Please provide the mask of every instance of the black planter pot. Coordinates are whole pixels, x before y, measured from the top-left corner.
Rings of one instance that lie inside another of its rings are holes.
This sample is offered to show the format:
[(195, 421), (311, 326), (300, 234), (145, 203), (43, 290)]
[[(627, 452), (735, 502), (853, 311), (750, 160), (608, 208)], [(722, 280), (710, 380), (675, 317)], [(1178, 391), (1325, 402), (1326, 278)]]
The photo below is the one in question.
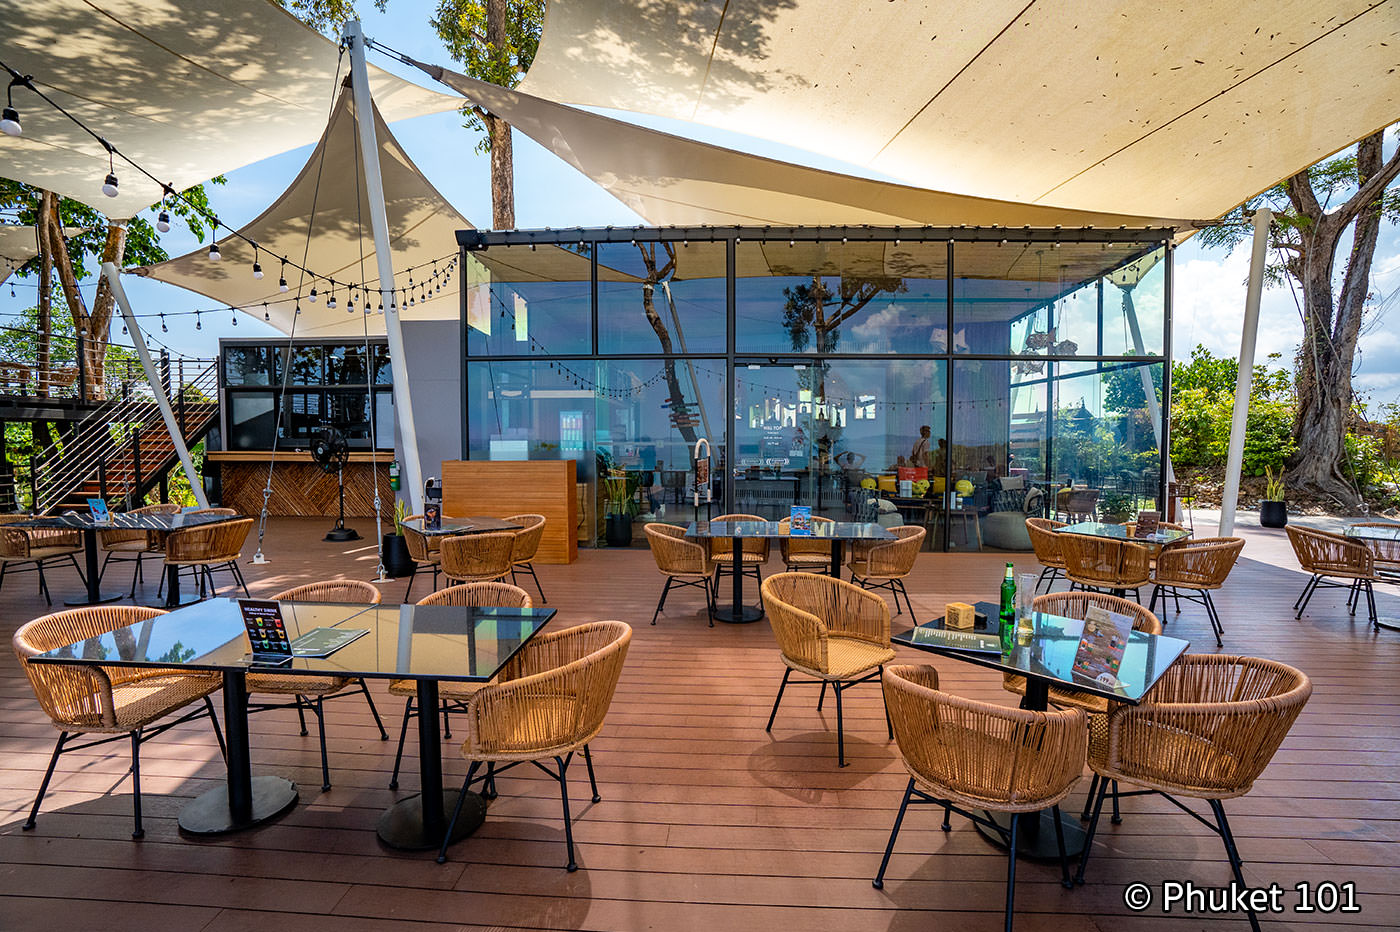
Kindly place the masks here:
[(1280, 501), (1260, 500), (1260, 523), (1262, 527), (1277, 528), (1284, 528), (1287, 524), (1286, 502)]
[(625, 513), (607, 513), (605, 517), (605, 539), (609, 547), (629, 547), (632, 542), (632, 515)]
[(413, 570), (413, 563), (408, 550), (405, 538), (397, 534), (384, 534), (382, 540), (383, 561), (386, 575), (393, 578), (408, 576)]

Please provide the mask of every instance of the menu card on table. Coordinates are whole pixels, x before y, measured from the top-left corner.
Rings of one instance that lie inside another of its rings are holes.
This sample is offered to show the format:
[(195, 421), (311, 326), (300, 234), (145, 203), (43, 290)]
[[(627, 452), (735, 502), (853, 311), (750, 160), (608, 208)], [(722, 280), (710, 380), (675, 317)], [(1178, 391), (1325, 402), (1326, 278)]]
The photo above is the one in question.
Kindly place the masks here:
[(250, 646), (253, 664), (262, 665), (279, 665), (289, 662), (294, 654), (278, 602), (243, 599), (238, 602)]
[(424, 504), (423, 521), (424, 528), (430, 530), (440, 530), (442, 516), (440, 503), (432, 502), (428, 502)]
[(1139, 538), (1152, 538), (1158, 531), (1160, 516), (1156, 511), (1140, 511), (1137, 517), (1134, 537)]
[(99, 524), (106, 524), (111, 521), (111, 517), (108, 506), (104, 500), (100, 498), (88, 498), (87, 501), (94, 523)]
[(789, 535), (793, 537), (811, 537), (813, 532), (812, 516), (810, 506), (791, 506), (790, 515)]
[(1118, 685), (1117, 677), (1132, 629), (1132, 622), (1129, 617), (1092, 606), (1087, 610), (1081, 637), (1072, 668), (1073, 673), (1110, 686)]

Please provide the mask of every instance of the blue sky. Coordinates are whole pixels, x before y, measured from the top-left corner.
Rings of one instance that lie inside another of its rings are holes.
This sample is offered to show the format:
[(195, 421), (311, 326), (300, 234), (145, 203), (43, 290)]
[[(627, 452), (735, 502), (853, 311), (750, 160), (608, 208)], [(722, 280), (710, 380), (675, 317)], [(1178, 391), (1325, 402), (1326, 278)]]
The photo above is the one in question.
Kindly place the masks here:
[[(1238, 355), (1248, 264), (1247, 245), (1227, 255), (1223, 250), (1205, 250), (1192, 240), (1178, 250), (1175, 263), (1174, 344), (1176, 354), (1184, 357), (1197, 342), (1230, 357)], [(520, 228), (641, 224), (641, 218), (579, 173), (518, 133), (515, 138), (516, 216)], [(488, 158), (475, 152), (476, 137), (462, 127), (459, 115), (451, 113), (398, 122), (392, 129), (424, 174), (472, 223), (490, 226)], [(1362, 337), (1356, 388), (1377, 404), (1400, 400), (1400, 334), (1385, 325), (1400, 285), (1400, 236), (1395, 227), (1386, 227), (1376, 258), (1373, 279), (1380, 309)], [(309, 146), (230, 173), (228, 186), (211, 189), (211, 199), (220, 219), (236, 227), (252, 219), (282, 192), (309, 156)], [(392, 0), (387, 15), (362, 2), (365, 34), (421, 60), (452, 64), (427, 22), (433, 4), (422, 0)], [(193, 355), (213, 355), (219, 336), (276, 335), (276, 331), (243, 314), (235, 328), (227, 313), (202, 315), (198, 332), (192, 317), (169, 317), (167, 334), (154, 325), (152, 338)], [(883, 176), (830, 158), (724, 131), (648, 117), (613, 114), (649, 126), (764, 155), (876, 178)], [(1258, 345), (1258, 359), (1276, 351), (1291, 362), (1302, 333), (1298, 305), (1288, 288), (1265, 291)], [(210, 307), (209, 300), (174, 287), (130, 277), (127, 288), (140, 313), (168, 312)], [(0, 316), (8, 317), (33, 301), (33, 287), (20, 282), (12, 299), (9, 287), (0, 290)], [(424, 75), (373, 52), (370, 61), (415, 82), (430, 83)], [(180, 255), (197, 245), (193, 237), (174, 230), (163, 239), (170, 255)], [(121, 340), (119, 323), (113, 336)]]

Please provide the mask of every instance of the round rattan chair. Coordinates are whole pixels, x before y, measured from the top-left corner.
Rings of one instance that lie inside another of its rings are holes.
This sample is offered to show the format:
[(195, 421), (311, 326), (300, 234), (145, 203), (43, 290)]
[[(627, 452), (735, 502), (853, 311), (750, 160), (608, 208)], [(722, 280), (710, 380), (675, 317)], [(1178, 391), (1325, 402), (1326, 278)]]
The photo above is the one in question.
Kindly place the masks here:
[[(466, 702), (467, 735), (461, 755), (471, 763), (438, 856), (439, 863), (446, 861), (446, 851), (468, 790), (477, 779), (485, 781), (489, 797), (495, 797), (495, 777), (521, 763), (532, 762), (559, 782), (568, 857), (566, 870), (576, 870), (567, 787), (567, 768), (575, 752), (582, 751), (588, 770), (593, 802), (601, 801), (588, 745), (601, 730), (623, 667), (633, 630), (622, 621), (597, 621), (534, 637), (509, 661), (496, 680), (474, 693)], [(557, 769), (551, 772), (541, 761), (552, 759)], [(487, 773), (479, 778), (475, 776), (483, 763), (488, 765)]]
[[(59, 647), (93, 639), (164, 614), (161, 609), (111, 605), (76, 609), (43, 616), (21, 626), (13, 636), (12, 645), (39, 703), (60, 733), (23, 830), (32, 830), (60, 755), (68, 751), (82, 750), (125, 738), (130, 738), (134, 821), (133, 838), (143, 837), (139, 751), (141, 744), (179, 724), (208, 715), (223, 753), (224, 743), (209, 695), (222, 687), (222, 675), (177, 668), (90, 667), (28, 663), (29, 658)], [(156, 722), (199, 701), (202, 706), (152, 728)], [(69, 744), (70, 739), (87, 733), (107, 736), (80, 744)]]
[(406, 546), (413, 564), (408, 585), (404, 597), (406, 602), (416, 579), (416, 574), (420, 568), (431, 568), (433, 592), (438, 590), (438, 580), (441, 570), (440, 535), (429, 536), (411, 526), (409, 522), (423, 518), (421, 514), (414, 514), (406, 517), (400, 522)]
[[(830, 569), (832, 558), (832, 543), (828, 540), (814, 540), (800, 537), (796, 538), (782, 537), (779, 541), (780, 554), (787, 571), (805, 571), (823, 573)], [(834, 519), (813, 515), (811, 519), (813, 527), (824, 524), (835, 524)], [(785, 531), (790, 529), (791, 517), (782, 519), (778, 522), (781, 529)]]
[(17, 514), (0, 516), (0, 587), (13, 564), (30, 564), (37, 573), (39, 590), (48, 605), (52, 605), (44, 569), (64, 563), (71, 564), (86, 586), (86, 580), (75, 556), (83, 551), (83, 533), (76, 529), (24, 528), (5, 528), (5, 524), (28, 519), (30, 515)]
[[(417, 602), (419, 606), (441, 605), (469, 607), (531, 608), (533, 602), (525, 591), (515, 586), (501, 582), (485, 582), (453, 586), (433, 593)], [(407, 698), (389, 789), (396, 789), (409, 721), (419, 713), (416, 707), (417, 681), (409, 679), (390, 680), (389, 693)], [(439, 682), (438, 689), (441, 705), (444, 737), (451, 739), (449, 709), (462, 703), (486, 684), (445, 680)]]
[[(329, 675), (309, 675), (249, 672), (246, 676), (248, 694), (274, 694), (294, 697), (291, 702), (273, 703), (249, 701), (249, 712), (294, 708), (297, 712), (302, 736), (308, 735), (305, 714), (308, 710), (315, 716), (318, 726), (323, 783), (322, 790), (327, 791), (330, 787), (323, 704), (325, 700), (363, 694), (383, 739), (387, 741), (387, 734), (364, 679)], [(339, 579), (311, 583), (285, 590), (272, 596), (272, 601), (344, 603), (375, 605), (382, 603), (380, 590), (368, 582)]]
[(851, 581), (866, 589), (890, 589), (898, 615), (902, 613), (898, 597), (903, 594), (905, 606), (909, 609), (911, 620), (918, 624), (903, 581), (912, 571), (926, 534), (924, 526), (905, 525), (889, 529), (896, 539), (892, 541), (856, 541), (852, 548), (849, 561)]
[(1151, 551), (1146, 547), (1123, 540), (1085, 535), (1058, 533), (1058, 537), (1066, 566), (1065, 573), (1071, 584), (1071, 589), (1108, 590), (1114, 595), (1123, 596), (1130, 590), (1140, 599), (1140, 587), (1149, 581)]
[(1064, 522), (1043, 518), (1027, 518), (1025, 524), (1036, 558), (1043, 568), (1036, 586), (1037, 592), (1041, 583), (1046, 583), (1048, 592), (1055, 580), (1065, 570), (1065, 562), (1060, 546), (1061, 538), (1054, 530), (1068, 525)]
[(548, 603), (532, 562), (537, 553), (545, 530), (546, 520), (545, 515), (526, 513), (509, 516), (502, 520), (520, 525), (520, 530), (514, 532), (515, 540), (512, 554), (511, 583), (515, 585), (517, 572), (529, 574), (533, 580), (541, 597), (542, 603)]
[(1006, 930), (1012, 929), (1019, 818), (1012, 818), (1008, 829), (978, 811), (1020, 814), (1052, 809), (1061, 859), (1062, 884), (1071, 886), (1058, 805), (1080, 778), (1084, 766), (1087, 729), (1084, 711), (1077, 709), (1040, 712), (1005, 708), (940, 692), (937, 671), (931, 666), (899, 665), (886, 668), (881, 681), (898, 748), (910, 778), (873, 886), (880, 888), (909, 803), (930, 803), (944, 808), (943, 831), (951, 831), (949, 817), (952, 811), (1000, 835), (1008, 846), (1008, 868), (1005, 904)]
[[(104, 577), (110, 562), (128, 560), (135, 563), (129, 597), (134, 599), (138, 581), (143, 581), (142, 560), (146, 554), (164, 554), (165, 532), (110, 528), (97, 531), (98, 542), (105, 555), (99, 574), (99, 581)], [(126, 514), (137, 515), (169, 515), (179, 513), (181, 506), (171, 503), (158, 503), (132, 509)]]
[[(1107, 718), (1107, 740), (1091, 743), (1088, 764), (1100, 779), (1076, 880), (1082, 883), (1109, 783), (1128, 782), (1142, 788), (1131, 792), (1113, 792), (1115, 798), (1158, 793), (1184, 809), (1177, 796), (1207, 800), (1216, 824), (1197, 817), (1222, 839), (1237, 885), (1245, 887), (1240, 857), (1221, 801), (1245, 795), (1272, 758), (1313, 691), (1309, 678), (1298, 669), (1273, 661), (1243, 656), (1186, 654), (1168, 669), (1141, 705), (1117, 707)], [(1256, 915), (1250, 913), (1252, 928), (1259, 929)]]
[[(1223, 628), (1210, 593), (1224, 585), (1244, 546), (1244, 539), (1238, 537), (1186, 539), (1163, 549), (1157, 558), (1150, 575), (1153, 588), (1149, 608), (1154, 610), (1159, 594), (1163, 597), (1164, 610), (1169, 595), (1180, 614), (1180, 599), (1197, 602), (1205, 607), (1219, 647), (1223, 645)], [(1195, 594), (1181, 595), (1183, 589)]]
[(777, 640), (786, 669), (765, 730), (770, 732), (783, 694), (793, 671), (804, 674), (823, 687), (816, 709), (821, 710), (828, 684), (833, 688), (837, 709), (838, 766), (845, 767), (842, 693), (851, 686), (879, 679), (883, 666), (895, 658), (890, 639), (890, 614), (885, 599), (856, 585), (829, 576), (798, 572), (771, 575), (762, 586), (769, 619)]
[(659, 571), (668, 577), (650, 623), (654, 626), (672, 586), (698, 586), (704, 589), (710, 628), (714, 626), (712, 612), (714, 605), (713, 585), (717, 568), (710, 558), (709, 551), (700, 543), (685, 539), (685, 528), (652, 521), (644, 526), (653, 558)]
[[(750, 575), (761, 584), (760, 568), (768, 561), (771, 550), (771, 538), (747, 538), (742, 540), (739, 564), (744, 575)], [(708, 542), (710, 559), (716, 566), (714, 586), (717, 592), (721, 575), (735, 572), (735, 560), (733, 550), (733, 541), (729, 538), (710, 538)], [(718, 522), (765, 522), (764, 518), (753, 514), (734, 513), (719, 516), (711, 520)]]
[(1318, 588), (1349, 588), (1347, 604), (1350, 613), (1354, 615), (1362, 591), (1367, 596), (1370, 622), (1377, 627), (1377, 617), (1372, 583), (1378, 579), (1373, 551), (1362, 542), (1337, 534), (1289, 525), (1286, 530), (1295, 555), (1304, 571), (1311, 575), (1295, 604), (1295, 617), (1299, 618)]
[[(252, 517), (237, 520), (176, 530), (165, 536), (165, 562), (167, 567), (174, 567), (177, 573), (189, 570), (199, 578), (201, 599), (208, 594), (217, 595), (212, 572), (222, 569), (228, 569), (247, 597), (249, 593), (237, 562), (243, 545), (255, 522)], [(236, 513), (229, 509), (208, 509), (205, 513)]]
[[(1362, 543), (1371, 551), (1375, 571), (1393, 577), (1400, 573), (1400, 539), (1374, 538), (1358, 538), (1357, 542)], [(1396, 522), (1356, 522), (1349, 526), (1353, 528), (1388, 528), (1393, 530), (1399, 527)]]
[(443, 574), (455, 584), (501, 580), (511, 573), (516, 534), (512, 530), (474, 534), (454, 535), (442, 538), (440, 552)]

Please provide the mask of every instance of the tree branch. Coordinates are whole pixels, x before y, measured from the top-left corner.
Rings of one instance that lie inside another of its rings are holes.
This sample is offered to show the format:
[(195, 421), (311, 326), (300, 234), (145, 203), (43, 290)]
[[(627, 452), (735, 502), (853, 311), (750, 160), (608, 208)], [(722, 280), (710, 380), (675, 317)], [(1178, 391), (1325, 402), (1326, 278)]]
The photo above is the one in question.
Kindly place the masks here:
[[(1375, 172), (1361, 181), (1356, 193), (1333, 214), (1343, 227), (1363, 209), (1379, 199), (1384, 191), (1400, 174), (1400, 147), (1391, 158)], [(1358, 145), (1357, 167), (1379, 160), (1382, 146), (1383, 133), (1379, 131), (1362, 140)]]

